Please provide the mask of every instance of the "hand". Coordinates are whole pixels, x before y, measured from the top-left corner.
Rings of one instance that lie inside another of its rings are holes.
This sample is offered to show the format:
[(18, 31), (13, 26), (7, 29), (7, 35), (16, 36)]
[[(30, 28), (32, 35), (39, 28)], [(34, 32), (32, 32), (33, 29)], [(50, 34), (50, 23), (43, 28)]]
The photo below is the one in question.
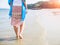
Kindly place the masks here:
[(26, 5), (25, 4), (25, 9), (28, 9)]
[(26, 13), (27, 15), (27, 11), (26, 9)]
[(8, 5), (12, 6), (12, 2)]

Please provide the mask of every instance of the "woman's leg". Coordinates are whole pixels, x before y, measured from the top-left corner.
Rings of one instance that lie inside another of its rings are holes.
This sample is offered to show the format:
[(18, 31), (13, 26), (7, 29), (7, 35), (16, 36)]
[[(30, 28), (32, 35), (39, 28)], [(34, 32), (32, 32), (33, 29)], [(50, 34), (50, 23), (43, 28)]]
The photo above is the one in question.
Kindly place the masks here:
[(22, 33), (23, 29), (23, 22), (20, 26), (20, 33)]
[(19, 31), (20, 37), (19, 35), (20, 39), (24, 38), (22, 37), (23, 27), (23, 22), (20, 26), (20, 33)]
[(17, 40), (19, 38), (18, 31), (18, 27), (14, 26), (13, 25), (16, 36)]

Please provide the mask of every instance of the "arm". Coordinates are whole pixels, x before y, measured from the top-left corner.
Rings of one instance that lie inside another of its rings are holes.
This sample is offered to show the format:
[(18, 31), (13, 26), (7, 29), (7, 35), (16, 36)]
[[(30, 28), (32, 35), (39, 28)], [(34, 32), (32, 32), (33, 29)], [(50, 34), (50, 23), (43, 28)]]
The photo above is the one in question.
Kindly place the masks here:
[(24, 4), (27, 10), (27, 7), (26, 0), (23, 0)]
[(27, 6), (25, 1), (24, 4), (27, 10)]

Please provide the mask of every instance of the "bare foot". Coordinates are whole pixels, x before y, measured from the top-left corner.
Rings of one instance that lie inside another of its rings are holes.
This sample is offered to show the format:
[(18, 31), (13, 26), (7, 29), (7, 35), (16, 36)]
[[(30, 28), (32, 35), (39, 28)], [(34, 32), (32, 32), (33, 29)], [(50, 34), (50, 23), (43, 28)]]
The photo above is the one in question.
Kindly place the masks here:
[(24, 37), (20, 34), (19, 37), (21, 39)]
[(19, 36), (16, 36), (16, 39), (19, 39)]

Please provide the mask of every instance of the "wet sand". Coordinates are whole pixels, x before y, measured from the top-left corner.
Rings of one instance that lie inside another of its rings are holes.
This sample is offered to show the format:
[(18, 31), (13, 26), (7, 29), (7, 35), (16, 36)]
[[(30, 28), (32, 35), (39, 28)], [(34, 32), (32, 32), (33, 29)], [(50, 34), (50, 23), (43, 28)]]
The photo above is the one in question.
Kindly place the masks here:
[[(12, 26), (10, 24), (10, 20), (8, 14), (8, 10), (0, 10), (0, 45), (60, 45), (59, 41), (60, 43), (60, 35), (59, 37), (60, 31), (60, 16), (58, 15), (53, 14), (52, 11), (53, 10), (45, 9), (47, 10), (44, 9), (42, 10), (28, 10), (28, 12), (26, 16), (25, 22), (24, 23), (24, 27), (25, 25), (23, 32), (23, 37), (25, 38), (17, 40), (16, 41), (15, 34), (15, 33)], [(54, 10), (55, 10), (55, 9), (54, 8)], [(47, 14), (47, 12), (48, 12), (48, 13)]]
[[(44, 33), (44, 28), (39, 25), (36, 20), (36, 16), (38, 15), (33, 15), (34, 13), (29, 10), (26, 16), (26, 18), (24, 24), (25, 26), (23, 32), (23, 37), (25, 38), (18, 40), (16, 40), (15, 35), (15, 33), (12, 26), (10, 25), (10, 21), (8, 15), (8, 10), (0, 10), (0, 16), (1, 14), (0, 19), (0, 45), (45, 45), (46, 43), (46, 38), (45, 40), (46, 37), (42, 35), (46, 35)], [(30, 14), (31, 13), (33, 14)]]

